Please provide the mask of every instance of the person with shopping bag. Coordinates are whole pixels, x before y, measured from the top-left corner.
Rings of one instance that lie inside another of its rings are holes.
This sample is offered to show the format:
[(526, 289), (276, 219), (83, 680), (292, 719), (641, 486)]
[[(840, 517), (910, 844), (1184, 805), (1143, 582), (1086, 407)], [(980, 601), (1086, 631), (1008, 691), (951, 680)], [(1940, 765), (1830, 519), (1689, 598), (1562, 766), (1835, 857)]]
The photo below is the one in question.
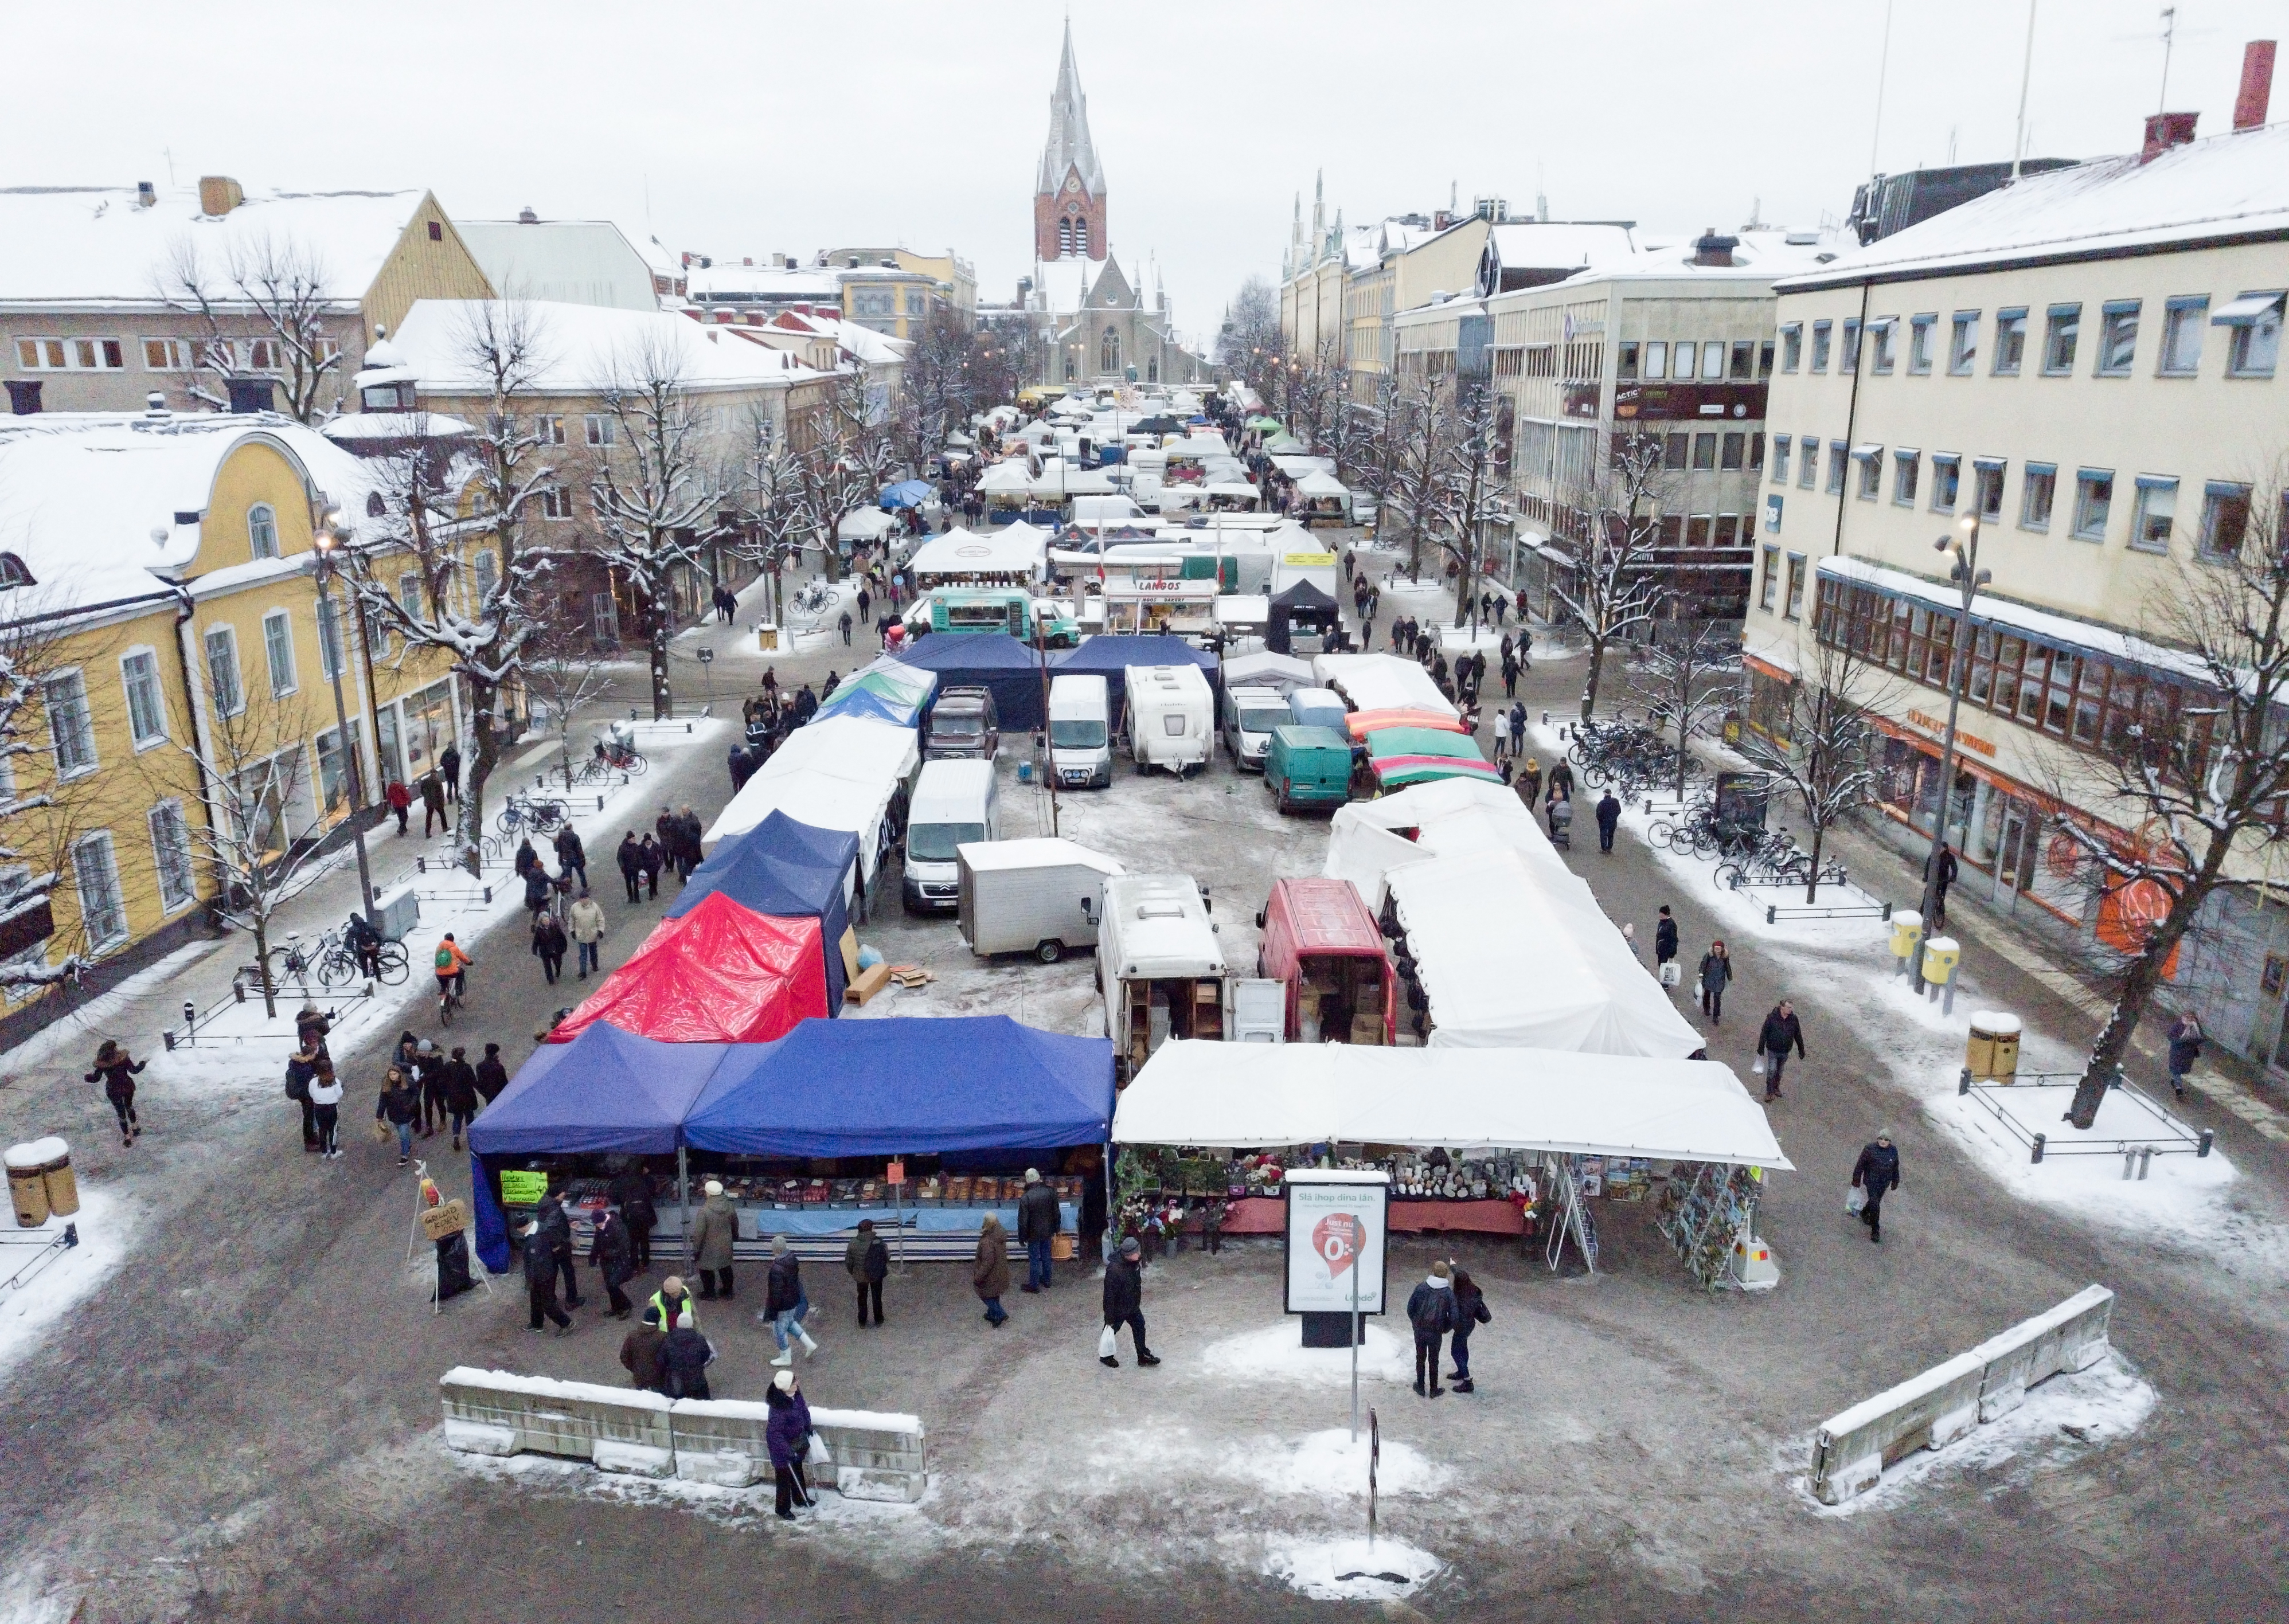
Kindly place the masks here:
[(1103, 1325), (1098, 1346), (1099, 1363), (1110, 1368), (1119, 1368), (1117, 1331), (1124, 1324), (1131, 1330), (1137, 1364), (1142, 1367), (1156, 1366), (1161, 1361), (1147, 1348), (1145, 1322), (1141, 1311), (1141, 1245), (1134, 1235), (1121, 1240), (1117, 1254), (1107, 1265), (1103, 1290)]
[(1799, 1058), (1808, 1058), (1799, 1023), (1790, 1000), (1783, 999), (1767, 1016), (1759, 1031), (1753, 1072), (1765, 1079), (1764, 1101), (1769, 1103), (1782, 1098), (1780, 1083), (1789, 1051), (1792, 1047)]
[(805, 1469), (816, 1442), (810, 1408), (793, 1369), (778, 1370), (765, 1395), (769, 1413), (765, 1438), (776, 1477), (775, 1515), (783, 1521), (795, 1521), (794, 1507), (812, 1508), (816, 1505)]
[(1703, 1009), (1712, 1025), (1721, 1024), (1721, 1004), (1723, 994), (1732, 977), (1733, 971), (1728, 951), (1721, 939), (1716, 939), (1698, 966), (1698, 982)]
[(1846, 1198), (1846, 1212), (1856, 1216), (1870, 1230), (1871, 1242), (1880, 1244), (1881, 1205), (1886, 1193), (1900, 1185), (1900, 1158), (1888, 1130), (1882, 1130), (1861, 1152), (1852, 1175), (1852, 1187)]

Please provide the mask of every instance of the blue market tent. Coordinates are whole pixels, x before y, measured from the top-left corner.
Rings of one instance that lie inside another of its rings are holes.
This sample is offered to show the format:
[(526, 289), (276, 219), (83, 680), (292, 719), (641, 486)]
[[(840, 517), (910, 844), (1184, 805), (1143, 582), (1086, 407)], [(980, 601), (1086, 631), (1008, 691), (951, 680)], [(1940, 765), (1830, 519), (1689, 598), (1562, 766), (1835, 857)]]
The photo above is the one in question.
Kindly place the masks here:
[(915, 479), (897, 482), (887, 487), (879, 494), (878, 506), (886, 510), (918, 506), (934, 493), (934, 488), (926, 481)]
[(839, 688), (813, 714), (812, 720), (837, 717), (859, 717), (881, 721), (901, 728), (914, 728), (919, 720), (919, 709), (866, 689), (855, 688), (846, 683)]
[[(1002, 731), (1032, 730), (1042, 726), (1041, 657), (1028, 645), (1004, 633), (977, 633), (943, 632), (924, 636), (899, 654), (903, 664), (937, 673), (938, 697), (953, 686), (982, 686), (992, 691)], [(1054, 654), (1049, 660), (1052, 677), (1058, 668)]]
[(1212, 690), (1219, 686), (1219, 667), (1216, 657), (1192, 646), (1181, 637), (1161, 634), (1113, 634), (1089, 637), (1076, 648), (1053, 658), (1050, 675), (1092, 674), (1106, 677), (1113, 725), (1117, 729), (1125, 708), (1125, 670), (1131, 666), (1196, 665), (1206, 673)]
[(510, 1267), (506, 1227), (484, 1158), (537, 1154), (618, 1153), (655, 1155), (671, 1153), (682, 1143), (681, 1126), (730, 1046), (655, 1042), (598, 1022), (569, 1045), (543, 1045), (526, 1061), (508, 1087), (468, 1127), (479, 1257), (497, 1275)]
[(710, 893), (719, 890), (752, 912), (780, 918), (818, 916), (826, 973), (827, 1007), (832, 1016), (842, 1010), (847, 976), (841, 944), (848, 926), (848, 899), (857, 881), (858, 837), (851, 832), (815, 828), (775, 809), (754, 828), (722, 842), (694, 872), (666, 914), (671, 919), (685, 917)]
[(819, 706), (812, 720), (837, 714), (864, 715), (906, 728), (915, 727), (937, 682), (936, 675), (885, 655), (849, 675)]
[(1112, 1047), (1108, 1039), (1054, 1035), (993, 1016), (828, 1022), (808, 1020), (776, 1043), (731, 1049), (684, 1121), (684, 1141), (694, 1149), (754, 1155), (819, 1158), (992, 1150), (1048, 1149), (1105, 1142), (1114, 1102)]

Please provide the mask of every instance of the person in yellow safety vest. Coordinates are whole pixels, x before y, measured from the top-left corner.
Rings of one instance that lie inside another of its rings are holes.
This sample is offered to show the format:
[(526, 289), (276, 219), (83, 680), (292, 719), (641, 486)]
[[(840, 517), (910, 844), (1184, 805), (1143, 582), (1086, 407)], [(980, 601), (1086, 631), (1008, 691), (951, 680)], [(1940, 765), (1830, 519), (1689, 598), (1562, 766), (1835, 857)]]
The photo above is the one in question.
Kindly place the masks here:
[(680, 1276), (671, 1275), (664, 1279), (661, 1286), (650, 1301), (650, 1306), (659, 1312), (662, 1325), (673, 1324), (676, 1315), (690, 1313), (693, 1315), (693, 1325), (697, 1325), (696, 1310), (687, 1287)]

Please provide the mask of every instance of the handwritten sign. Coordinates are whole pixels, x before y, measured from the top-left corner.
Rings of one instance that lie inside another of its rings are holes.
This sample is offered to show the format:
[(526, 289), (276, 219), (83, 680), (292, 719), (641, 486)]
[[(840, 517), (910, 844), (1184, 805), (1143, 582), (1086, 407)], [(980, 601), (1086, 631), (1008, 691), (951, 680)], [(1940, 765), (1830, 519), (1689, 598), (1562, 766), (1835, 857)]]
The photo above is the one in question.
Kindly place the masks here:
[(506, 1170), (500, 1174), (503, 1204), (508, 1206), (534, 1206), (547, 1194), (547, 1174), (539, 1171)]

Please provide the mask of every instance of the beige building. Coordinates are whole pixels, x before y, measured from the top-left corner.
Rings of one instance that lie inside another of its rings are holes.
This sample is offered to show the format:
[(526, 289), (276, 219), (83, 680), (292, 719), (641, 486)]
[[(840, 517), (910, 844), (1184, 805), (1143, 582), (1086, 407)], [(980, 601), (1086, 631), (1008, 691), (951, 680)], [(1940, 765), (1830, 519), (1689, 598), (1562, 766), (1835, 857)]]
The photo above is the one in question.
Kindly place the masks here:
[(845, 248), (828, 250), (825, 257), (827, 266), (847, 269), (890, 267), (905, 273), (929, 278), (934, 288), (935, 307), (947, 308), (960, 314), (966, 324), (974, 321), (977, 304), (977, 285), (974, 265), (949, 250), (940, 254), (924, 254), (903, 248)]
[[(1748, 726), (1780, 729), (1789, 686), (1806, 679), (1822, 644), (1857, 647), (1891, 674), (1878, 708), (1880, 800), (1889, 827), (1919, 856), (1942, 808), (1964, 868), (1956, 891), (2070, 934), (2121, 948), (2135, 941), (2118, 901), (2087, 886), (2060, 817), (2131, 839), (2115, 808), (2076, 796), (2132, 727), (2179, 727), (2183, 665), (2155, 613), (2189, 577), (2240, 548), (2256, 502), (2276, 503), (2289, 441), (2289, 384), (2279, 376), (2279, 339), (2289, 273), (2289, 126), (2262, 127), (2030, 177), (1782, 283), (1755, 584), (1745, 633)], [(2197, 999), (2211, 1034), (2245, 1055), (2289, 1062), (2281, 999), (2289, 971), (2289, 916), (2279, 898), (2229, 901), (2181, 956), (2177, 983)], [(1933, 541), (1980, 516), (1980, 563), (1993, 577), (1975, 602), (1954, 782), (1938, 782), (1958, 600)]]
[(1396, 352), (1394, 321), (1399, 314), (1472, 290), (1490, 227), (1503, 208), (1500, 199), (1480, 199), (1477, 213), (1459, 218), (1448, 212), (1390, 217), (1366, 227), (1345, 227), (1339, 211), (1332, 225), (1325, 218), (1324, 199), (1316, 189), (1312, 219), (1307, 233), (1299, 200), (1284, 263), (1280, 299), (1281, 330), (1292, 353), (1305, 357), (1328, 356), (1349, 374), (1353, 399), (1372, 399), (1377, 377), (1394, 370)]
[(278, 406), (311, 423), (339, 408), (372, 331), (396, 323), (420, 298), (490, 298), (496, 291), (435, 197), (420, 190), (246, 195), (235, 179), (210, 176), (193, 188), (17, 188), (0, 191), (0, 364), (15, 410), (141, 410), (153, 393), (176, 411), (230, 406), (229, 378), (237, 375), (271, 378)]

